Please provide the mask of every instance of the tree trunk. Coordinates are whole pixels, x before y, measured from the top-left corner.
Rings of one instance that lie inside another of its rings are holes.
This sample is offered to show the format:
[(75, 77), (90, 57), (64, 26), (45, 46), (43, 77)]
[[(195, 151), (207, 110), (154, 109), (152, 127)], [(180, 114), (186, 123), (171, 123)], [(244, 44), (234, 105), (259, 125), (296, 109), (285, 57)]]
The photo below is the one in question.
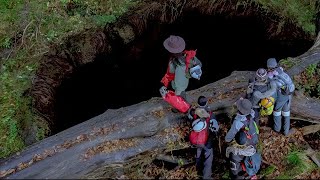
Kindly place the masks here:
[[(29, 147), (21, 153), (1, 161), (0, 173), (0, 177), (15, 178), (29, 178), (33, 179), (46, 178), (78, 178), (89, 177), (92, 175), (102, 173), (105, 167), (111, 164), (119, 164), (127, 162), (131, 158), (145, 152), (166, 150), (168, 144), (179, 140), (182, 136), (177, 127), (184, 119), (184, 115), (177, 113), (172, 113), (169, 105), (160, 98), (156, 97), (144, 102), (115, 110), (110, 109), (100, 115), (57, 134), (47, 138)], [(189, 100), (193, 105), (201, 94), (209, 98), (209, 104), (212, 110), (224, 110), (232, 106), (237, 99), (244, 94), (249, 77), (253, 77), (253, 72), (245, 71), (235, 71), (229, 76), (216, 82), (207, 85), (198, 89), (187, 92)], [(291, 108), (292, 114), (307, 119), (320, 122), (320, 104), (319, 99), (308, 98), (301, 95), (294, 95)], [(298, 75), (307, 65), (320, 61), (319, 46), (317, 45), (304, 54), (294, 59), (298, 63), (288, 71), (291, 76)]]

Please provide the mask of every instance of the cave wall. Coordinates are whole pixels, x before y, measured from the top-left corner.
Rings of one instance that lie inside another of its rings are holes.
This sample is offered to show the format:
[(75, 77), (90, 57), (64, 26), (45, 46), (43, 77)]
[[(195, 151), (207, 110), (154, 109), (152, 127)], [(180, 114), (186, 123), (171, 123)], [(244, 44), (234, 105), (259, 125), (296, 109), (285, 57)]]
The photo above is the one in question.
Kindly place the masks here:
[[(165, 71), (166, 65), (163, 61), (166, 57), (166, 53), (162, 46), (162, 42), (168, 35), (176, 33), (186, 38), (188, 48), (199, 48), (198, 55), (204, 64), (204, 72), (214, 72), (218, 67), (214, 61), (226, 62), (226, 66), (230, 68), (229, 72), (216, 73), (213, 79), (211, 74), (204, 73), (202, 82), (191, 80), (190, 89), (194, 89), (226, 76), (234, 70), (253, 70), (264, 64), (256, 59), (264, 59), (271, 54), (280, 58), (287, 56), (275, 51), (265, 54), (263, 49), (267, 42), (259, 42), (260, 37), (267, 36), (261, 29), (266, 28), (269, 33), (272, 20), (262, 16), (255, 17), (259, 15), (255, 7), (245, 9), (241, 8), (234, 9), (235, 3), (220, 1), (216, 3), (201, 1), (190, 1), (183, 4), (169, 4), (165, 1), (142, 3), (120, 19), (116, 23), (107, 25), (104, 29), (90, 30), (70, 37), (61, 45), (54, 46), (49, 53), (43, 57), (41, 64), (34, 77), (32, 89), (33, 105), (34, 109), (54, 127), (56, 117), (57, 92), (62, 83), (67, 84), (68, 79), (79, 72), (86, 71), (85, 65), (97, 61), (97, 67), (105, 63), (116, 71), (117, 67), (122, 66), (124, 70), (130, 71), (140, 65), (139, 59), (148, 58), (143, 52), (147, 51), (156, 55), (158, 59), (149, 62), (146, 66), (156, 66), (156, 68), (145, 68), (145, 72), (138, 76), (156, 73), (156, 78), (148, 81), (133, 81), (127, 84), (129, 91), (123, 90), (120, 95), (124, 95), (124, 99), (137, 96), (139, 101), (158, 95), (158, 88), (150, 90), (138, 95), (130, 92), (130, 87), (134, 86), (138, 92), (144, 92), (143, 82), (153, 87), (160, 86), (159, 80)], [(65, 125), (64, 129), (75, 124), (71, 118), (77, 114), (83, 115), (83, 120), (90, 116), (99, 114), (107, 106), (103, 105), (93, 114), (78, 113), (88, 109), (76, 109), (65, 119), (61, 120)], [(204, 22), (208, 22), (209, 15), (215, 16), (209, 27), (216, 26), (213, 24), (228, 18), (230, 22), (223, 27), (196, 29)], [(105, 82), (106, 79), (98, 79), (107, 88), (115, 90), (111, 94), (119, 91), (115, 81)], [(251, 39), (252, 47), (243, 46), (243, 42), (247, 41), (247, 36), (256, 36)], [(289, 47), (286, 51), (294, 56), (303, 52), (296, 51)], [(260, 31), (251, 26), (255, 21), (260, 21)], [(198, 13), (202, 15), (200, 20), (187, 14)], [(239, 63), (229, 63), (224, 59), (235, 59)], [(92, 93), (98, 94), (101, 89), (93, 87)], [(227, 28), (229, 36), (219, 35)], [(287, 39), (296, 37), (291, 30)], [(207, 39), (213, 43), (204, 44), (202, 39)], [(269, 48), (278, 43), (274, 41), (269, 44)], [(107, 107), (118, 108), (120, 104)], [(262, 20), (267, 20), (265, 24), (261, 24)], [(86, 100), (78, 98), (80, 103)], [(236, 28), (248, 26), (253, 28)], [(61, 104), (68, 103), (62, 99)], [(196, 35), (192, 32), (202, 32)], [(191, 31), (184, 31), (187, 27)], [(80, 93), (83, 87), (79, 86)], [(175, 6), (177, 11), (172, 11)], [(96, 102), (92, 101), (89, 106)], [(253, 54), (249, 58), (248, 54)], [(77, 80), (81, 83), (81, 78)], [(191, 26), (188, 24), (197, 24)], [(261, 45), (259, 49), (257, 44)], [(240, 68), (239, 64), (244, 66)], [(147, 41), (141, 39), (148, 39)]]

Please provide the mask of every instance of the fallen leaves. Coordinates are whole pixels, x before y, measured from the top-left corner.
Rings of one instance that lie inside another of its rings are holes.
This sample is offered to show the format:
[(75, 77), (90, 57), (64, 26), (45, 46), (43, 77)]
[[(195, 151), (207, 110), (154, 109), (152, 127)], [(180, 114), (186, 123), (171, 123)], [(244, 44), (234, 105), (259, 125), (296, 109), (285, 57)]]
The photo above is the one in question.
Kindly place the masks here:
[(133, 139), (121, 139), (109, 141), (104, 142), (99, 145), (88, 149), (84, 155), (81, 156), (86, 160), (99, 153), (109, 153), (125, 149), (132, 147), (136, 145), (138, 140), (135, 138), (131, 138)]

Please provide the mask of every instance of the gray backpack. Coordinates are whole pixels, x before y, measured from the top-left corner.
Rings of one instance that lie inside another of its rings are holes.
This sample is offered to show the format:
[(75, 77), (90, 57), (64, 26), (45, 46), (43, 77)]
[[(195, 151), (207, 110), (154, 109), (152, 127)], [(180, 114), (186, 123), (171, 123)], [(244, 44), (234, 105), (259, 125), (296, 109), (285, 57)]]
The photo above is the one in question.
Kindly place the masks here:
[(261, 165), (262, 157), (261, 159), (261, 154), (257, 152), (257, 153), (253, 154), (255, 155), (250, 156), (246, 156), (244, 160), (245, 168), (246, 168), (246, 172), (247, 172), (249, 176), (253, 176), (253, 175), (257, 174), (258, 170), (259, 171)]

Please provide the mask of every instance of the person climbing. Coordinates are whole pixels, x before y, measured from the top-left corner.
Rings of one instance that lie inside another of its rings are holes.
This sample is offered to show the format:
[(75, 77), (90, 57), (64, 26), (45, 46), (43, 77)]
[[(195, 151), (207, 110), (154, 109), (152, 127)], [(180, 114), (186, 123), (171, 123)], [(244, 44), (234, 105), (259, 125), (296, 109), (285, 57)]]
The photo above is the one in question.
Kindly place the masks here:
[(237, 132), (241, 131), (242, 130), (246, 133), (248, 140), (249, 144), (247, 145), (252, 145), (255, 147), (258, 142), (258, 138), (259, 130), (257, 125), (253, 119), (255, 115), (255, 113), (253, 109), (252, 108), (252, 104), (248, 99), (240, 98), (241, 99), (237, 100), (235, 104), (236, 104), (238, 111), (236, 115), (230, 128), (225, 137), (225, 141), (227, 142), (231, 142), (234, 138)]
[(257, 179), (256, 174), (259, 171), (261, 163), (261, 155), (256, 149), (253, 145), (248, 145), (248, 139), (246, 133), (242, 130), (241, 130), (236, 133), (235, 137), (230, 144), (230, 146), (226, 148), (226, 156), (228, 159), (230, 163), (230, 174), (231, 179)]
[[(179, 111), (184, 113), (190, 108), (190, 104), (187, 102), (186, 91), (191, 77), (200, 80), (202, 73), (202, 64), (200, 60), (196, 56), (196, 50), (188, 50), (190, 51), (185, 50), (186, 43), (182, 37), (173, 35), (170, 35), (163, 43), (163, 47), (171, 53), (167, 70), (166, 74), (164, 76), (161, 80), (161, 82), (163, 85), (160, 89), (160, 93), (163, 98), (170, 104)], [(170, 83), (172, 88), (175, 91), (168, 91), (167, 89)]]
[[(255, 112), (254, 120), (258, 126), (260, 124), (259, 119), (260, 121), (260, 116), (261, 114), (266, 115), (265, 111), (264, 106), (261, 105), (261, 101), (264, 99), (271, 99), (271, 98), (275, 99), (276, 95), (276, 90), (277, 86), (274, 82), (269, 80), (267, 74), (267, 70), (263, 68), (259, 68), (256, 72), (255, 74), (255, 78), (249, 80), (249, 84), (247, 89), (246, 98), (249, 99), (252, 104), (254, 112)], [(271, 113), (273, 109), (269, 108), (272, 106), (269, 106), (268, 113), (271, 109)]]
[(203, 108), (199, 107), (195, 109), (193, 116), (192, 126), (192, 130), (189, 136), (189, 139), (192, 146), (196, 148), (196, 168), (199, 175), (202, 170), (202, 175), (203, 179), (212, 179), (211, 175), (212, 175), (213, 152), (213, 143), (214, 133), (218, 132), (219, 128), (215, 115), (211, 112), (209, 113)]
[(284, 135), (289, 135), (293, 132), (290, 128), (290, 109), (292, 97), (293, 92), (294, 94), (295, 86), (292, 80), (288, 74), (284, 72), (283, 68), (279, 66), (275, 58), (269, 58), (267, 61), (268, 75), (269, 79), (270, 79), (275, 82), (277, 88), (276, 93), (277, 93), (275, 101), (274, 109), (273, 113), (274, 125), (273, 127), (276, 132), (280, 132), (282, 127), (282, 115), (284, 118), (283, 128), (284, 130)]

